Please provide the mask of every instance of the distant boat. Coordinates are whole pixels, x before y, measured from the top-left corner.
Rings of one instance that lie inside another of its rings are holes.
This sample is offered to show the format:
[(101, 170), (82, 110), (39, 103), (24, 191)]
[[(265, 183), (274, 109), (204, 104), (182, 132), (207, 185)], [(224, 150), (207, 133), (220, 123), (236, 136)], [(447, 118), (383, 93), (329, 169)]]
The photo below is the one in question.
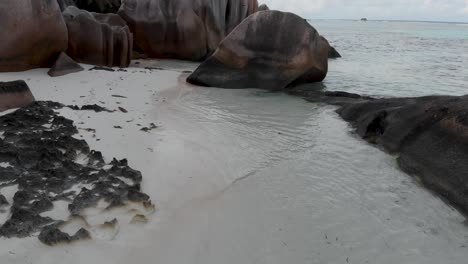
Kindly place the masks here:
[(361, 21), (368, 21), (368, 19), (366, 18), (361, 18)]

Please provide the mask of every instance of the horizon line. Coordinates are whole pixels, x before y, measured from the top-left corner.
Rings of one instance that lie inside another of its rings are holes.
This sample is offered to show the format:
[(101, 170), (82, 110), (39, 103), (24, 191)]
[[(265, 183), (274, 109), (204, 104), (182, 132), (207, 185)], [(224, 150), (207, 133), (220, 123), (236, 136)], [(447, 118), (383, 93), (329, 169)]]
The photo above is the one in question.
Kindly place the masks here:
[[(468, 21), (452, 21), (432, 20), (421, 20), (401, 19), (374, 19), (366, 18), (368, 23), (370, 21), (383, 22), (381, 21), (390, 22), (410, 22), (431, 23), (435, 23), (454, 24), (468, 24)], [(308, 20), (340, 20), (355, 21), (359, 21), (363, 18), (313, 18), (312, 18), (305, 18)]]

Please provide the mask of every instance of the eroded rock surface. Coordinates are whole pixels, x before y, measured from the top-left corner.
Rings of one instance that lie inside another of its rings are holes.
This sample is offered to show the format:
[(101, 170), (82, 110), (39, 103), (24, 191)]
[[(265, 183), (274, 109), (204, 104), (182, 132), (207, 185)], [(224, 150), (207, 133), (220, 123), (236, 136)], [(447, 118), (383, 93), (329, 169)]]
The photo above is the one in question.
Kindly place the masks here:
[(390, 153), (399, 155), (398, 163), (403, 170), (415, 176), (426, 186), (460, 209), (463, 213), (468, 214), (468, 96), (430, 96), (415, 98), (398, 98), (378, 99), (340, 92), (330, 92), (318, 96), (315, 92), (311, 94), (303, 94), (311, 101), (321, 101), (341, 106), (338, 110), (339, 115), (354, 126), (358, 135), (369, 142), (381, 146)]
[(121, 8), (118, 13), (128, 24), (134, 35), (136, 47), (148, 56), (159, 58), (173, 58), (193, 60), (201, 60), (213, 52), (224, 37), (243, 20), (251, 14), (257, 11), (258, 4), (257, 0), (174, 0), (170, 1), (162, 0), (123, 0)]
[(40, 215), (54, 208), (54, 203), (58, 201), (64, 201), (68, 203), (68, 210), (72, 216), (80, 216), (84, 209), (95, 206), (103, 202), (110, 208), (124, 205), (130, 202), (137, 202), (146, 205), (150, 204), (149, 196), (141, 192), (140, 187), (142, 176), (140, 172), (129, 167), (126, 160), (114, 160), (107, 165), (100, 152), (91, 150), (86, 142), (72, 137), (78, 132), (72, 121), (58, 115), (55, 110), (64, 106), (53, 102), (36, 102), (7, 115), (0, 116), (0, 162), (10, 164), (6, 167), (0, 167), (0, 194), (7, 186), (17, 186), (17, 190), (12, 199), (10, 210), (11, 215), (0, 228), (0, 236), (9, 237), (23, 237), (41, 232), (39, 239), (47, 244), (54, 244), (60, 242), (69, 242), (88, 237), (84, 230), (72, 236), (57, 229), (63, 221)]
[(70, 6), (63, 13), (67, 25), (69, 38), (67, 54), (76, 61), (93, 65), (127, 67), (130, 63), (133, 46), (133, 36), (125, 22), (118, 15), (112, 14), (102, 14), (92, 13)]
[(328, 54), (330, 47), (328, 43), (312, 26), (299, 16), (293, 14), (276, 11), (262, 11), (254, 14), (246, 19), (222, 41), (215, 53), (204, 62), (188, 77), (187, 81), (193, 84), (213, 87), (232, 88), (262, 88), (272, 90), (280, 90), (299, 83), (320, 82), (326, 77), (328, 69)]
[(66, 50), (68, 41), (67, 36), (67, 29), (56, 0), (0, 0), (0, 71), (21, 71), (41, 67), (50, 67), (61, 52)]
[(0, 112), (10, 109), (22, 107), (32, 103), (35, 99), (28, 86), (23, 80), (17, 80), (19, 81), (5, 82), (0, 82)]

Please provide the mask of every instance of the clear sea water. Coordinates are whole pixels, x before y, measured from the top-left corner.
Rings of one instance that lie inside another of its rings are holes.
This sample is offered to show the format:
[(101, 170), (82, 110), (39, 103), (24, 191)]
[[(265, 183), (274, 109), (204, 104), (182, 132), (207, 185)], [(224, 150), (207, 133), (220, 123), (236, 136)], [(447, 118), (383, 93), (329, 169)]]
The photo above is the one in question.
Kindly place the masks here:
[(310, 20), (311, 24), (334, 45), (344, 58), (331, 61), (329, 74), (324, 83), (329, 90), (342, 90), (373, 95), (396, 96), (418, 96), (432, 94), (442, 94), (459, 95), (468, 94), (468, 24), (435, 23), (419, 22), (354, 21), (344, 20)]

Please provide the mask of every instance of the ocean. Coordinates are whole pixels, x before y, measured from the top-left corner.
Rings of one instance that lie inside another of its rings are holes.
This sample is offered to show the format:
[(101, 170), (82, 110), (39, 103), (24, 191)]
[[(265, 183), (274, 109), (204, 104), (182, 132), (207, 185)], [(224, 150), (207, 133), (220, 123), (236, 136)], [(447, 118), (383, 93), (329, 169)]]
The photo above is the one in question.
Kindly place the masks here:
[(435, 94), (458, 95), (468, 94), (468, 24), (419, 22), (379, 21), (323, 20), (310, 20), (309, 22), (337, 48), (343, 58), (331, 61), (329, 67), (329, 73), (324, 83), (327, 90), (341, 90), (371, 95), (386, 96), (418, 96)]

